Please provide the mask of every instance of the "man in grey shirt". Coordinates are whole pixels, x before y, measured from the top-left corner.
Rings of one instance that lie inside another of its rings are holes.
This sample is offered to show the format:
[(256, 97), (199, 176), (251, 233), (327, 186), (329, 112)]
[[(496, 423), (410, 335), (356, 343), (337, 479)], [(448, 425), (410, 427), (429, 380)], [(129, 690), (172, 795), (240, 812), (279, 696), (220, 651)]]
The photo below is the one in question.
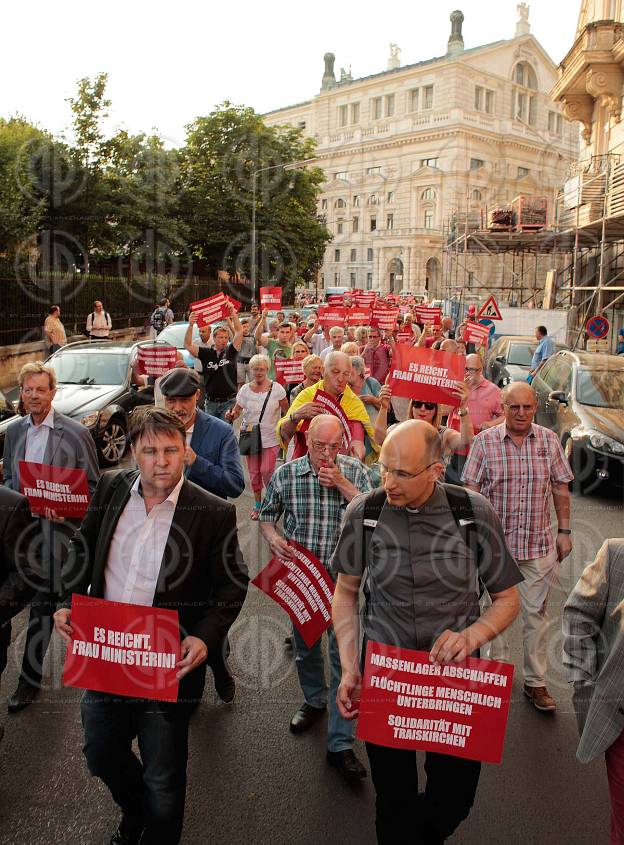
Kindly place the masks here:
[[(403, 648), (429, 651), (437, 663), (460, 663), (512, 623), (520, 609), (516, 585), (523, 579), (506, 545), (500, 522), (486, 499), (477, 493), (468, 493), (478, 537), (475, 554), (465, 543), (448, 500), (446, 490), (438, 481), (444, 471), (439, 434), (429, 423), (412, 420), (397, 426), (384, 441), (380, 459), (382, 482), (386, 497), (376, 521), (364, 516), (368, 500), (379, 493), (357, 496), (347, 508), (342, 531), (330, 564), (337, 580), (333, 604), (333, 621), (341, 657), (342, 679), (337, 695), (340, 712), (346, 718), (357, 718), (357, 691), (360, 685), (358, 600), (361, 581), (366, 571), (367, 604), (363, 631), (367, 639)], [(443, 754), (426, 753), (427, 786), (423, 801), (419, 803), (415, 752), (366, 744), (377, 796), (377, 833), (379, 843), (403, 843), (407, 829), (427, 843), (442, 843), (468, 815), (476, 793), (481, 763)], [(492, 607), (479, 617), (479, 578), (492, 595)]]

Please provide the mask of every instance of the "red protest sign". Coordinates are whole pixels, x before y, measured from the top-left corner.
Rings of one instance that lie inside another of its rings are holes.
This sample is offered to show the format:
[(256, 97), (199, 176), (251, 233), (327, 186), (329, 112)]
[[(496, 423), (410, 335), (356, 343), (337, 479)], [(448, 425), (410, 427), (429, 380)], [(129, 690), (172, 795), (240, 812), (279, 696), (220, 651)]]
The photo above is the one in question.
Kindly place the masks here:
[(331, 624), (331, 605), (334, 588), (333, 582), (323, 564), (309, 551), (293, 540), (288, 540), (289, 546), (293, 548), (296, 559), (283, 562), (276, 557), (251, 581), (285, 610), (289, 615), (308, 647), (313, 646)]
[(190, 310), (197, 315), (197, 326), (202, 327), (217, 322), (230, 316), (230, 311), (227, 303), (232, 304), (237, 312), (240, 308), (241, 304), (238, 300), (220, 293), (211, 297), (191, 303)]
[(415, 306), (414, 312), (418, 323), (438, 325), (441, 323), (442, 313), (440, 308), (429, 306)]
[(266, 308), (272, 310), (279, 310), (282, 305), (282, 287), (260, 287), (260, 303), (262, 309)]
[(402, 329), (397, 333), (396, 340), (397, 343), (406, 343), (412, 345), (414, 340), (413, 332), (410, 327), (408, 330)]
[(25, 461), (19, 461), (19, 474), (22, 494), (27, 497), (32, 515), (45, 515), (47, 509), (53, 509), (59, 517), (82, 519), (88, 508), (89, 496), (87, 477), (85, 470)]
[(376, 300), (376, 296), (374, 292), (368, 293), (358, 294), (354, 295), (353, 299), (353, 303), (356, 307), (361, 308), (366, 308), (370, 309), (374, 304)]
[(326, 412), (335, 416), (340, 420), (343, 426), (343, 442), (346, 449), (350, 446), (352, 437), (348, 419), (338, 401), (324, 391), (319, 389), (316, 393), (313, 400), (316, 403), (322, 404), (326, 410)]
[(469, 322), (465, 325), (463, 332), (463, 341), (467, 343), (474, 343), (478, 346), (488, 345), (487, 344), (490, 332), (489, 326), (486, 326), (479, 323)]
[(304, 380), (305, 376), (303, 372), (301, 360), (285, 359), (274, 359), (274, 365), (276, 376), (276, 381), (281, 384), (299, 384)]
[(328, 328), (335, 326), (343, 327), (345, 318), (345, 311), (344, 307), (331, 306), (328, 305), (324, 306), (319, 306), (318, 313), (318, 319), (321, 326)]
[(371, 328), (378, 328), (381, 330), (390, 331), (394, 330), (399, 313), (398, 308), (375, 304), (371, 312), (370, 325)]
[(349, 326), (358, 325), (368, 325), (371, 314), (370, 308), (356, 306), (351, 308), (347, 312), (347, 323)]
[[(236, 312), (240, 311), (242, 306), (241, 302), (234, 298), (226, 294), (226, 300), (231, 304), (232, 304)], [(229, 311), (223, 316), (230, 316)]]
[(334, 294), (327, 297), (327, 304), (335, 306), (342, 306), (344, 303), (344, 295), (338, 295)]
[(176, 365), (177, 359), (177, 352), (176, 348), (169, 345), (162, 344), (151, 346), (140, 346), (137, 353), (136, 366), (138, 374), (157, 377), (164, 375)]
[(389, 383), (394, 396), (445, 404), (458, 407), (461, 399), (453, 393), (455, 382), (464, 379), (465, 361), (464, 356), (418, 347), (411, 347), (399, 343), (394, 350)]
[(178, 696), (178, 687), (176, 663), (180, 658), (180, 642), (178, 612), (173, 610), (112, 602), (75, 594), (72, 596), (71, 625), (74, 631), (71, 643), (66, 652), (63, 680), (64, 685), (100, 691), (118, 695), (174, 702)]
[(408, 650), (368, 641), (357, 730), (357, 738), (383, 746), (416, 751), (429, 751), (496, 764), (501, 762), (510, 703), (514, 668), (512, 664), (495, 661), (468, 658), (460, 664), (436, 665), (430, 662), (428, 652)]

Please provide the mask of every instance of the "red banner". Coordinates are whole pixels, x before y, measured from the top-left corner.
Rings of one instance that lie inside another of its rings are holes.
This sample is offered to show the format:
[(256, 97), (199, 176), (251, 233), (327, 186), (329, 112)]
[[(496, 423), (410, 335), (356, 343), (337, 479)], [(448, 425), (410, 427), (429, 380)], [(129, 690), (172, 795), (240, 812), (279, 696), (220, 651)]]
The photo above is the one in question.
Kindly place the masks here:
[(370, 323), (370, 328), (378, 328), (385, 331), (390, 331), (394, 330), (399, 313), (399, 309), (394, 307), (390, 307), (378, 304), (373, 307), (371, 314)]
[(351, 307), (347, 312), (347, 323), (349, 326), (358, 325), (369, 325), (371, 314), (370, 308), (361, 307), (361, 306)]
[(441, 309), (437, 307), (427, 306), (415, 306), (414, 311), (417, 322), (428, 324), (439, 325), (441, 324), (442, 314)]
[(177, 352), (176, 348), (167, 344), (161, 344), (152, 346), (139, 346), (137, 354), (136, 367), (138, 374), (156, 377), (162, 376), (176, 366), (177, 359)]
[(309, 551), (293, 540), (288, 540), (289, 545), (294, 549), (296, 559), (283, 562), (277, 558), (272, 558), (268, 564), (251, 582), (269, 596), (287, 612), (308, 647), (313, 646), (331, 624), (331, 606), (334, 587), (332, 580), (322, 563)]
[(357, 730), (358, 738), (381, 746), (418, 751), (430, 751), (495, 764), (501, 763), (512, 689), (514, 665), (502, 662), (468, 658), (460, 664), (435, 665), (430, 661), (428, 652), (408, 650), (368, 641)]
[(47, 509), (53, 509), (59, 517), (73, 519), (82, 519), (88, 508), (89, 500), (88, 480), (85, 470), (25, 461), (19, 461), (19, 474), (22, 494), (27, 497), (32, 515), (45, 515)]
[(281, 309), (282, 303), (282, 287), (260, 287), (260, 304), (262, 309), (277, 310)]
[(206, 326), (224, 319), (230, 316), (228, 303), (232, 304), (237, 312), (241, 306), (240, 301), (220, 293), (211, 297), (191, 303), (190, 310), (197, 314), (197, 325), (200, 327)]
[(460, 398), (453, 393), (455, 382), (463, 380), (465, 373), (465, 357), (454, 353), (449, 353), (418, 347), (409, 347), (403, 344), (395, 345), (390, 374), (389, 385), (394, 396), (444, 404), (456, 407), (460, 406)]
[(301, 360), (285, 359), (274, 359), (274, 365), (276, 376), (276, 381), (281, 384), (299, 384), (304, 380), (305, 376), (303, 372)]
[(66, 652), (63, 680), (64, 685), (138, 698), (175, 702), (178, 696), (177, 662), (180, 658), (180, 642), (178, 612), (173, 610), (112, 602), (75, 594), (72, 596), (71, 623), (74, 634)]
[(467, 343), (473, 343), (479, 346), (486, 346), (489, 338), (490, 331), (489, 327), (481, 324), (470, 321), (465, 326), (463, 330), (463, 341)]
[(348, 419), (338, 401), (322, 390), (317, 390), (313, 402), (322, 404), (325, 408), (327, 413), (335, 416), (341, 421), (343, 428), (343, 440), (344, 448), (348, 449), (351, 443), (352, 437)]
[(327, 305), (318, 307), (318, 317), (320, 325), (327, 328), (337, 326), (344, 327), (345, 311), (344, 307), (332, 306)]

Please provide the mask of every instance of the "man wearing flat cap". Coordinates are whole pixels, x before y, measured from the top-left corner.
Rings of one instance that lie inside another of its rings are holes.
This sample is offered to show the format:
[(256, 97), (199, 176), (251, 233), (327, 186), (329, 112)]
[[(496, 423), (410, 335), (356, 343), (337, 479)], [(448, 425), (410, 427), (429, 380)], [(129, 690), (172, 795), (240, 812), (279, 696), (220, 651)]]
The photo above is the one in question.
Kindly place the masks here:
[[(198, 409), (197, 404), (200, 394), (200, 377), (194, 370), (175, 368), (162, 377), (160, 384), (166, 409), (174, 413), (185, 427), (187, 440), (184, 475), (189, 480), (211, 493), (223, 498), (240, 496), (244, 488), (244, 478), (237, 440), (231, 426), (221, 420)], [(221, 699), (227, 703), (232, 703), (235, 693), (235, 683), (226, 662), (229, 646), (226, 640), (220, 649), (214, 649), (207, 660), (213, 671), (216, 691)]]

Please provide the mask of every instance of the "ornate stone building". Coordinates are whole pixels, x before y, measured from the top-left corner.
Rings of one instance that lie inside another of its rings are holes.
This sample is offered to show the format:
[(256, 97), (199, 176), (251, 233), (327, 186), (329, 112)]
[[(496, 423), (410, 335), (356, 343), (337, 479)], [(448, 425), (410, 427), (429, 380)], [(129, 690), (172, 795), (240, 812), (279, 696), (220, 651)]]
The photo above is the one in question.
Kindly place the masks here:
[[(463, 13), (451, 13), (452, 28), (445, 55), (402, 66), (398, 45), (390, 45), (388, 69), (357, 80), (344, 70), (336, 78), (333, 53), (326, 54), (321, 90), (313, 99), (264, 115), (267, 125), (295, 125), (317, 141), (317, 163), (327, 175), (319, 207), (334, 237), (326, 252), (320, 282), (326, 287), (338, 285), (374, 289), (428, 291), (430, 298), (444, 294), (443, 250), (452, 224), (484, 227), (487, 209), (524, 193), (551, 196), (564, 180), (568, 165), (578, 156), (578, 128), (570, 124), (548, 95), (558, 76), (555, 64), (531, 33), (526, 3), (520, 5), (515, 37), (465, 50), (462, 33)], [(474, 261), (468, 277), (476, 290), (495, 287), (500, 275), (499, 263)], [(551, 266), (540, 266), (540, 277)]]

